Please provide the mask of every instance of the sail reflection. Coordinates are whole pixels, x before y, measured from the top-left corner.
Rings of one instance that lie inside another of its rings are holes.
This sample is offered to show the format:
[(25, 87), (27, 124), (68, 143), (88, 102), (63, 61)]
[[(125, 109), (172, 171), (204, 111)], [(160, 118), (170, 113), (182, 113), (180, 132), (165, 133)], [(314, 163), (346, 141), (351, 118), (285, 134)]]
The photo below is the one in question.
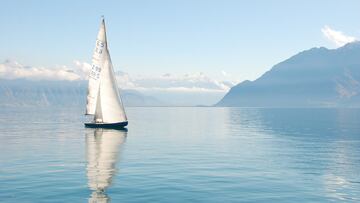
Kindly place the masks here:
[(111, 185), (113, 177), (116, 175), (116, 164), (122, 145), (125, 141), (127, 134), (127, 130), (96, 129), (87, 129), (86, 134), (87, 163), (87, 169), (88, 187), (93, 191), (89, 199), (89, 202), (109, 202), (110, 198), (106, 195), (106, 189)]

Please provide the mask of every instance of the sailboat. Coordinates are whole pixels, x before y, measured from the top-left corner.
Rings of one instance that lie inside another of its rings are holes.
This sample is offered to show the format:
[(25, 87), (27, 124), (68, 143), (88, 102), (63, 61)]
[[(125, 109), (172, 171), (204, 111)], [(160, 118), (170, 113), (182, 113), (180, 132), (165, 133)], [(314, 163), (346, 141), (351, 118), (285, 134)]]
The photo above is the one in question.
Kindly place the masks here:
[(126, 114), (124, 108), (117, 85), (116, 79), (108, 48), (106, 34), (105, 21), (103, 17), (102, 18), (100, 28), (98, 33), (92, 58), (92, 67), (90, 72), (87, 96), (86, 115), (93, 115), (94, 117), (93, 122), (85, 123), (85, 127), (96, 128), (124, 128), (128, 123)]

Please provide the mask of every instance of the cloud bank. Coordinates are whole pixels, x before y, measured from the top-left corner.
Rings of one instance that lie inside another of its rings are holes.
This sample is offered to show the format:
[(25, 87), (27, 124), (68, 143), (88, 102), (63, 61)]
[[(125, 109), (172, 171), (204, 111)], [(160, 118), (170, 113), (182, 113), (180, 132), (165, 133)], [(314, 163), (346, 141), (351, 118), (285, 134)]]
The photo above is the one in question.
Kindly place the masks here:
[(55, 67), (53, 68), (37, 67), (25, 66), (15, 61), (7, 60), (4, 63), (0, 64), (0, 78), (5, 79), (16, 79), (23, 78), (33, 80), (71, 80), (69, 81), (75, 80), (79, 80), (80, 78), (79, 74), (78, 74), (72, 70), (64, 66)]
[(357, 40), (355, 37), (345, 35), (345, 34), (340, 31), (333, 30), (333, 29), (326, 25), (321, 30), (324, 36), (338, 47), (340, 47), (348, 43), (353, 42)]
[[(195, 73), (179, 75), (174, 75), (169, 73), (158, 76), (132, 76), (127, 73), (118, 71), (116, 74), (117, 82), (122, 89), (130, 89), (144, 92), (145, 91), (177, 92), (182, 93), (186, 92), (193, 93), (201, 92), (206, 93), (226, 93), (236, 83), (229, 81), (220, 81), (209, 77), (203, 73)], [(67, 81), (82, 80), (87, 80), (88, 74), (91, 68), (91, 65), (85, 62), (76, 61), (70, 66), (58, 66), (50, 68), (41, 67), (25, 66), (15, 61), (7, 60), (0, 64), (0, 79), (17, 79), (40, 80), (63, 80)]]

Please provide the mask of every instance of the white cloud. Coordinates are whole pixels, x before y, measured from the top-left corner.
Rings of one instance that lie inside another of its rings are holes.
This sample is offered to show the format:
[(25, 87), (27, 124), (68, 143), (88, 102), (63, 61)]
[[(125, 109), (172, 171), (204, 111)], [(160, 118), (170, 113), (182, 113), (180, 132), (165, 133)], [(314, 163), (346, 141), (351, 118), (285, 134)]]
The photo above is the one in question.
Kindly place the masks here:
[(77, 73), (70, 69), (65, 66), (60, 66), (52, 68), (38, 67), (25, 66), (15, 61), (7, 60), (4, 63), (0, 64), (0, 78), (7, 79), (13, 79), (24, 78), (34, 80), (76, 80), (80, 79), (80, 77)]
[(142, 91), (148, 90), (169, 91), (194, 92), (198, 91), (199, 92), (227, 92), (233, 85), (232, 83), (213, 79), (201, 72), (197, 73), (191, 73), (180, 75), (173, 75), (168, 73), (160, 76), (150, 76), (145, 77), (143, 76), (139, 76), (132, 79), (135, 85), (135, 89), (138, 88), (143, 88)]
[(345, 35), (345, 34), (340, 31), (333, 30), (333, 29), (326, 25), (321, 30), (325, 37), (332, 42), (338, 47), (340, 47), (348, 43), (353, 42), (357, 40), (355, 37)]
[[(209, 77), (205, 74), (201, 72), (195, 73), (189, 73), (181, 75), (175, 75), (168, 73), (158, 76), (146, 76), (142, 75), (132, 76), (129, 73), (118, 71), (116, 73), (117, 82), (122, 89), (132, 89), (140, 91), (148, 91), (181, 92), (227, 92), (236, 83), (229, 81), (220, 81)], [(72, 70), (77, 73), (81, 79), (87, 79), (87, 75), (91, 68), (91, 65), (85, 62), (74, 61), (76, 68)]]
[(84, 79), (83, 80), (87, 79), (88, 75), (88, 73), (89, 73), (91, 69), (91, 65), (90, 64), (85, 62), (81, 62), (77, 60), (74, 60), (75, 68), (73, 68), (75, 72), (79, 75), (80, 79)]
[[(149, 92), (153, 91), (160, 92), (197, 93), (195, 92), (212, 93), (226, 93), (235, 83), (228, 81), (222, 81), (210, 78), (202, 72), (196, 73), (190, 73), (181, 75), (165, 74), (158, 76), (143, 76), (139, 75), (134, 77), (127, 73), (123, 72), (116, 72), (117, 82), (122, 89), (131, 89), (143, 92)], [(26, 66), (25, 66), (15, 61), (8, 60), (1, 64), (0, 65), (0, 78), (9, 79), (16, 79), (21, 78), (33, 80), (67, 80), (71, 81), (76, 80), (87, 80), (88, 74), (91, 68), (91, 65), (85, 62), (75, 61), (72, 66), (59, 66), (51, 68)]]

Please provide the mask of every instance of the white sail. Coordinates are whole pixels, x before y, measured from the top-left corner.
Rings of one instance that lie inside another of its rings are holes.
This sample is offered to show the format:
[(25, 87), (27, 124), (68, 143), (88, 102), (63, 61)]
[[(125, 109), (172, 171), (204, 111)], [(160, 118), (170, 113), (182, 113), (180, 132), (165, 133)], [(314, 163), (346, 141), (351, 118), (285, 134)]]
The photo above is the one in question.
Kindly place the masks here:
[(90, 115), (94, 115), (95, 114), (96, 104), (99, 88), (100, 80), (101, 68), (103, 64), (103, 55), (104, 57), (103, 51), (105, 46), (106, 40), (105, 25), (104, 20), (102, 20), (96, 41), (95, 46), (95, 47), (92, 58), (92, 66), (89, 77), (89, 83), (88, 88), (87, 99), (86, 114)]
[(104, 53), (104, 60), (102, 72), (101, 71), (100, 90), (99, 97), (97, 101), (100, 102), (100, 107), (102, 108), (97, 108), (95, 113), (96, 115), (101, 114), (103, 123), (110, 123), (123, 122), (127, 120), (127, 119), (122, 103), (119, 93), (115, 76), (109, 53), (107, 46), (105, 46)]
[(90, 74), (89, 81), (89, 86), (87, 108), (87, 114), (94, 114), (95, 118), (94, 119), (96, 123), (115, 123), (127, 121), (127, 119), (120, 96), (109, 52), (107, 44), (105, 24), (104, 20), (102, 20), (93, 57), (93, 65), (92, 70)]
[(104, 191), (111, 185), (113, 177), (116, 175), (116, 163), (121, 149), (121, 145), (125, 142), (127, 131), (111, 130), (97, 129), (95, 130), (87, 130), (86, 133), (87, 165), (88, 186), (93, 192), (90, 197), (89, 202), (107, 202), (109, 198)]

